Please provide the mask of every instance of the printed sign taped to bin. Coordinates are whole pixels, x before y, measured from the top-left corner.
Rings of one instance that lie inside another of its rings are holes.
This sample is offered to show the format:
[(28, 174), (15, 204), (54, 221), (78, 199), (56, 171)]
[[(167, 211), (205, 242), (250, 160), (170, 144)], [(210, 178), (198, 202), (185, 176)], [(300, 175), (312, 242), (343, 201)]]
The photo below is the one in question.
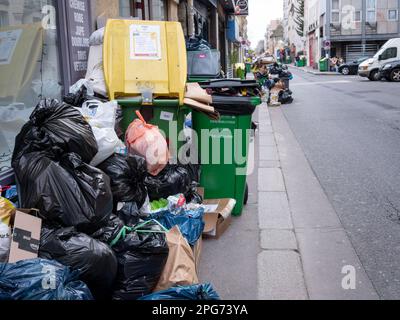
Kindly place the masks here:
[(21, 28), (17, 30), (12, 30), (8, 31), (0, 32), (0, 65), (6, 65), (10, 64), (15, 50), (19, 40), (22, 33), (22, 32)]
[(161, 51), (161, 30), (160, 26), (154, 25), (130, 25), (130, 59), (135, 60), (159, 60), (162, 58)]

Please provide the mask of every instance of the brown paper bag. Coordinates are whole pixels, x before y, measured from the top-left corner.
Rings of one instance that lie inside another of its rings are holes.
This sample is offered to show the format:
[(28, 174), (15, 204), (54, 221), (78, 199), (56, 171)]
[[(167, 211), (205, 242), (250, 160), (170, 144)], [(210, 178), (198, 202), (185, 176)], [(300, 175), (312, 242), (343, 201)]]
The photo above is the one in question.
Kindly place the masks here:
[(178, 227), (176, 226), (166, 234), (169, 249), (169, 254), (167, 262), (157, 286), (154, 292), (165, 290), (180, 285), (184, 286), (189, 285), (198, 284), (199, 280), (196, 271), (195, 261), (193, 252), (186, 239), (182, 235)]

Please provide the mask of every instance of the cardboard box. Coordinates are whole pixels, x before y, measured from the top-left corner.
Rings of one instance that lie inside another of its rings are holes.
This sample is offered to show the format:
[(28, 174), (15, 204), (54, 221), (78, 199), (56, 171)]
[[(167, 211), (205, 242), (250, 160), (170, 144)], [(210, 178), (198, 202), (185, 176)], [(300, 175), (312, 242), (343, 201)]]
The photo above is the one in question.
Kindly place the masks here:
[(203, 236), (206, 237), (219, 238), (227, 229), (230, 225), (232, 221), (232, 216), (231, 214), (236, 204), (236, 199), (216, 199), (214, 200), (206, 200), (202, 203), (206, 208), (206, 212), (204, 216), (205, 227), (204, 229)]
[(13, 228), (9, 258), (9, 263), (15, 263), (22, 260), (34, 259), (38, 257), (38, 252), (39, 250), (42, 221), (38, 216), (38, 211), (31, 209), (17, 209), (14, 219), (14, 223)]

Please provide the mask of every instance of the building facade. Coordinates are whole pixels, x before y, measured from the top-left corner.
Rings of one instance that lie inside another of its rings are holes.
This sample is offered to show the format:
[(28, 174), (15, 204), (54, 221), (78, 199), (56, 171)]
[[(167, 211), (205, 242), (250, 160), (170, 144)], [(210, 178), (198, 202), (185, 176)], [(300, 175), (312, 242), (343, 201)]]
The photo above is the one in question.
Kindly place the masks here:
[(0, 1), (0, 185), (10, 183), (12, 178), (11, 158), (16, 136), (41, 98), (61, 98), (78, 79), (85, 78), (89, 48), (89, 38), (92, 32), (106, 25), (107, 19), (123, 17), (144, 20), (180, 21), (186, 36), (199, 36), (209, 41), (212, 47), (221, 50), (223, 68), (228, 74), (232, 69), (230, 58), (233, 51), (237, 52), (238, 59), (242, 58), (247, 45), (247, 26), (246, 15), (248, 11), (248, 2), (241, 0), (239, 6), (237, 0), (15, 0), (11, 1)]
[(285, 46), (289, 47), (294, 54), (299, 52), (304, 51), (306, 39), (304, 35), (302, 37), (298, 32), (299, 26), (296, 20), (300, 18), (297, 9), (299, 9), (301, 4), (299, 0), (283, 0), (283, 11), (284, 15), (283, 19), (284, 37)]
[(328, 56), (335, 56), (343, 58), (346, 61), (351, 61), (364, 56), (373, 56), (377, 51), (388, 39), (393, 38), (400, 37), (400, 23), (399, 18), (400, 0), (306, 0), (305, 19), (305, 31), (307, 39), (306, 47), (310, 66), (317, 67), (318, 61), (321, 57)]
[(283, 21), (279, 19), (274, 19), (276, 20), (271, 20), (269, 25), (267, 27), (265, 35), (265, 52), (272, 55), (276, 56), (279, 49), (283, 49), (285, 47), (284, 38), (284, 28)]

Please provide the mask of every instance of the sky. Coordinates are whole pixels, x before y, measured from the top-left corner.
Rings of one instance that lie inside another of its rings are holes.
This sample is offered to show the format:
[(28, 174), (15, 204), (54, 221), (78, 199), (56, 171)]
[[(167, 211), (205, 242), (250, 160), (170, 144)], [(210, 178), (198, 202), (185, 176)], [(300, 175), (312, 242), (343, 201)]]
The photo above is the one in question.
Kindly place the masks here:
[(248, 36), (252, 47), (255, 48), (260, 40), (264, 40), (264, 35), (266, 31), (267, 26), (271, 20), (283, 17), (283, 0), (249, 0), (248, 32)]

